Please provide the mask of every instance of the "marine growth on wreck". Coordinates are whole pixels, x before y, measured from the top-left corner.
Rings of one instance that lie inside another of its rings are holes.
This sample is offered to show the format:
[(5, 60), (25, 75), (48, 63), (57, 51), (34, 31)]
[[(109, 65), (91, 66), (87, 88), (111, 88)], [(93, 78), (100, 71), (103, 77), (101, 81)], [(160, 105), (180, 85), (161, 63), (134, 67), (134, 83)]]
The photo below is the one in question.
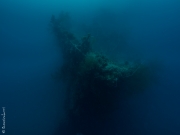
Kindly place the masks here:
[[(88, 34), (81, 38), (80, 39), (76, 37), (76, 34), (72, 33), (69, 28), (70, 21), (70, 17), (68, 13), (62, 12), (58, 17), (52, 16), (50, 24), (54, 34), (57, 40), (63, 55), (64, 62), (61, 68), (60, 75), (61, 78), (67, 86), (66, 93), (66, 101), (65, 107), (67, 116), (66, 120), (68, 121), (66, 124), (65, 132), (74, 134), (81, 133), (86, 135), (94, 133), (87, 129), (99, 128), (98, 125), (103, 125), (103, 121), (108, 118), (113, 111), (118, 108), (118, 103), (121, 99), (131, 95), (134, 93), (141, 92), (148, 86), (151, 81), (151, 74), (148, 65), (143, 64), (138, 62), (126, 61), (122, 63), (114, 62), (106, 56), (99, 52), (95, 52), (92, 46), (91, 34)], [(97, 125), (95, 123), (100, 123)]]

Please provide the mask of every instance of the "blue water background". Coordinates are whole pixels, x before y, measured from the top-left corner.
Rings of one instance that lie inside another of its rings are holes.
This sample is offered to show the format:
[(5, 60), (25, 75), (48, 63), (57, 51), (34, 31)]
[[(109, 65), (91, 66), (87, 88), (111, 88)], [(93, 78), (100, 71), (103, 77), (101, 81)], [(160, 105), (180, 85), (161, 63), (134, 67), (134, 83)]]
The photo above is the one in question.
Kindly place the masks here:
[[(63, 84), (53, 79), (53, 75), (58, 69), (62, 62), (61, 54), (55, 40), (53, 35), (49, 29), (48, 25), (52, 14), (57, 15), (62, 11), (69, 11), (76, 23), (87, 22), (96, 14), (98, 10), (102, 8), (109, 9), (117, 13), (123, 13), (128, 24), (130, 33), (128, 39), (128, 45), (134, 48), (138, 54), (141, 54), (143, 61), (156, 60), (163, 66), (157, 75), (158, 83), (154, 85), (145, 92), (133, 96), (123, 100), (120, 104), (120, 110), (114, 113), (112, 117), (119, 127), (119, 131), (117, 135), (170, 135), (179, 135), (180, 133), (180, 52), (180, 2), (177, 0), (153, 0), (149, 1), (137, 0), (113, 0), (109, 1), (105, 0), (68, 0), (64, 1), (52, 0), (34, 0), (28, 1), (14, 0), (1, 0), (0, 3), (0, 107), (6, 107), (6, 133), (9, 135), (28, 135), (37, 134), (50, 135), (54, 133), (57, 129), (61, 120), (64, 116), (63, 103), (64, 99)], [(2, 108), (0, 111), (2, 113)]]

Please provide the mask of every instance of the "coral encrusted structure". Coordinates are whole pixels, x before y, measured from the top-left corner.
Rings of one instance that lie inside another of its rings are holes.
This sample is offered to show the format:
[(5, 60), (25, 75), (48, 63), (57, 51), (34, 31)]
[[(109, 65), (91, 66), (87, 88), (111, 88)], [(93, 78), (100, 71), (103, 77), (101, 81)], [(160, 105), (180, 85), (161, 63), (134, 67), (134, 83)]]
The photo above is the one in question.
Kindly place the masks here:
[(109, 59), (107, 57), (100, 53), (93, 51), (91, 40), (91, 35), (89, 34), (79, 39), (69, 30), (69, 21), (70, 19), (69, 14), (62, 12), (58, 18), (52, 15), (51, 22), (51, 27), (60, 47), (62, 51), (63, 57), (63, 64), (61, 68), (60, 75), (62, 80), (66, 83), (67, 87), (66, 92), (66, 103), (65, 107), (67, 114), (67, 118), (68, 124), (71, 128), (69, 132), (73, 134), (79, 133), (88, 134), (92, 133), (88, 129), (94, 130), (96, 123), (102, 124), (104, 120), (108, 118), (113, 111), (118, 108), (118, 102), (123, 98), (133, 94), (144, 90), (149, 84), (151, 80), (150, 73), (148, 66), (141, 63), (133, 62), (116, 63)]

